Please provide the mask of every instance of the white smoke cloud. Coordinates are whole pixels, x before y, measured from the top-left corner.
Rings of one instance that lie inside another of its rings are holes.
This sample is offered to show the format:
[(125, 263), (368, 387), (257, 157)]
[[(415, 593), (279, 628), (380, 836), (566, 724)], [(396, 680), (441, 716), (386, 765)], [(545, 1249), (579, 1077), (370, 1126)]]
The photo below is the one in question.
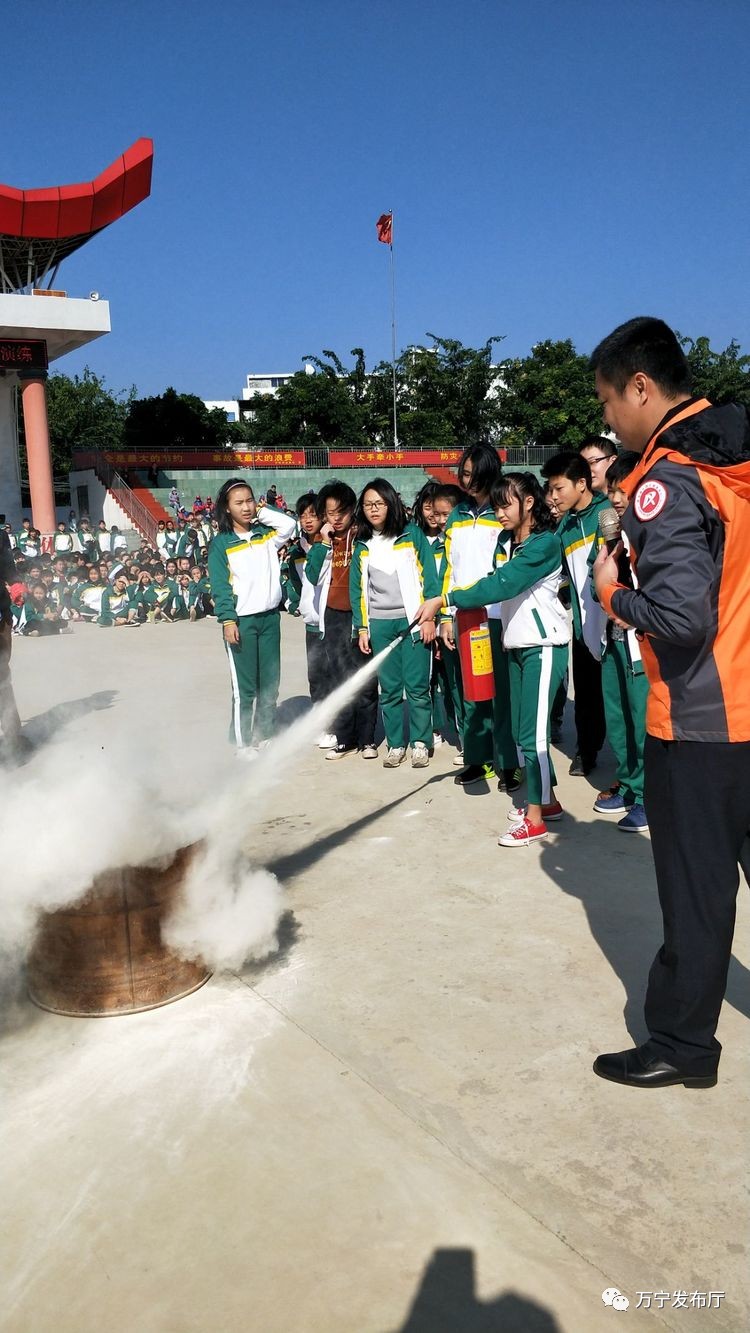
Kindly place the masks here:
[(215, 771), (202, 771), (201, 794), (193, 795), (165, 761), (132, 727), (115, 734), (110, 722), (106, 747), (92, 748), (67, 737), (42, 747), (24, 767), (0, 770), (0, 807), (4, 816), (3, 872), (0, 887), (0, 958), (6, 989), (9, 975), (16, 975), (30, 947), (39, 913), (72, 905), (85, 895), (98, 875), (119, 867), (169, 862), (178, 849), (199, 843), (186, 875), (181, 896), (161, 930), (165, 943), (184, 958), (202, 960), (212, 971), (237, 970), (248, 960), (264, 958), (277, 947), (277, 928), (284, 909), (283, 888), (271, 873), (250, 863), (244, 849), (254, 827), (262, 822), (269, 795), (287, 769), (318, 734), (328, 729), (339, 711), (372, 675), (394, 644), (377, 658), (368, 659), (360, 673), (286, 729), (252, 763), (217, 764)]

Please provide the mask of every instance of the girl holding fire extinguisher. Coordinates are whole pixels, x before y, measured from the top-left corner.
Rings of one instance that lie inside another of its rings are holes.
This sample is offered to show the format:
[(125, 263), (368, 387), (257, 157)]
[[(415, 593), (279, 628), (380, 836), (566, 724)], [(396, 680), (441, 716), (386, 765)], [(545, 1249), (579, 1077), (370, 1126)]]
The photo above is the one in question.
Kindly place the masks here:
[[(446, 525), (442, 589), (445, 595), (456, 586), (469, 586), (507, 558), (507, 538), (491, 503), (491, 491), (503, 474), (497, 450), (485, 442), (466, 447), (459, 462), (458, 483), (468, 495), (455, 506)], [(516, 768), (518, 760), (510, 723), (510, 692), (506, 660), (502, 650), (502, 628), (499, 608), (489, 605), (487, 612), (494, 673), (494, 697), (473, 699), (464, 694), (463, 709), (463, 755), (465, 766), (454, 781), (463, 786), (500, 777), (499, 785), (511, 793), (520, 787), (520, 776)], [(455, 654), (454, 610), (449, 606), (443, 608), (440, 628), (441, 638), (448, 654)]]
[(499, 602), (510, 677), (512, 729), (515, 742), (525, 756), (528, 799), (527, 809), (510, 808), (508, 830), (497, 839), (502, 847), (524, 846), (547, 836), (546, 821), (558, 820), (564, 812), (554, 796), (555, 773), (549, 751), (550, 711), (567, 666), (570, 632), (567, 615), (558, 597), (562, 576), (560, 546), (542, 489), (532, 473), (507, 473), (493, 488), (490, 499), (497, 517), (511, 540), (510, 558), (488, 575), (469, 586), (454, 587), (442, 596), (425, 602), (420, 609), (419, 621), (431, 619), (442, 608), (470, 609)]

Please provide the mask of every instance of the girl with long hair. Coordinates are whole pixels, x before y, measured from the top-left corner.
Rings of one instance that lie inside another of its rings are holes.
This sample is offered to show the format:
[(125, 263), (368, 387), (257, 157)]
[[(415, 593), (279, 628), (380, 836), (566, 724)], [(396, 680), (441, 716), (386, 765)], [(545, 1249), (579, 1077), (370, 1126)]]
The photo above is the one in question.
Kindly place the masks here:
[(510, 807), (508, 829), (498, 840), (503, 847), (523, 846), (547, 836), (546, 821), (559, 819), (564, 814), (553, 792), (556, 779), (549, 748), (550, 715), (555, 696), (567, 666), (570, 632), (568, 617), (558, 597), (562, 576), (561, 551), (551, 515), (539, 483), (531, 473), (510, 472), (493, 486), (489, 500), (510, 541), (510, 557), (492, 572), (469, 587), (455, 588), (422, 606), (419, 619), (431, 618), (441, 607), (474, 608), (498, 603), (501, 612), (504, 648), (509, 668), (513, 738), (526, 760), (528, 807)]
[[(350, 596), (360, 652), (378, 654), (408, 629), (424, 597), (434, 595), (439, 588), (434, 558), (421, 528), (408, 520), (401, 499), (388, 481), (376, 477), (362, 490), (355, 515), (357, 535), (350, 572)], [(435, 636), (434, 622), (415, 627), (382, 663), (378, 673), (381, 706), (388, 750), (383, 766), (396, 769), (407, 757), (402, 704), (405, 694), (409, 707), (409, 726), (413, 768), (427, 767), (433, 735), (430, 690), (430, 646)]]
[(208, 569), (216, 616), (221, 624), (232, 684), (232, 719), (230, 735), (242, 757), (252, 758), (259, 743), (268, 740), (273, 733), (280, 678), (280, 605), (282, 594), (278, 551), (294, 536), (296, 521), (276, 510), (257, 507), (252, 489), (242, 478), (231, 478), (220, 488), (215, 507), (218, 530), (209, 547)]
[[(457, 480), (468, 496), (454, 508), (446, 525), (442, 592), (471, 584), (507, 558), (507, 537), (491, 503), (492, 488), (501, 479), (502, 469), (497, 450), (487, 442), (470, 445), (464, 450), (459, 462)], [(476, 702), (463, 699), (463, 758), (466, 766), (456, 775), (455, 783), (464, 786), (498, 777), (500, 786), (510, 793), (516, 790), (520, 783), (510, 721), (510, 691), (506, 661), (502, 649), (502, 626), (499, 607), (487, 606), (487, 612), (492, 652), (495, 692), (494, 700)], [(455, 654), (454, 611), (449, 608), (442, 613), (441, 636), (447, 654)]]

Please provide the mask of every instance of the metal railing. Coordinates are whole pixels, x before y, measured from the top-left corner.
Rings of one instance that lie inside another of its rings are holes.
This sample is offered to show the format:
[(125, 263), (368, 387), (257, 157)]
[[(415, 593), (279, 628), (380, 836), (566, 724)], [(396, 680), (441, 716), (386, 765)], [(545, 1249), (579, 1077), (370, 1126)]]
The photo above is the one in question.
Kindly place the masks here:
[(158, 527), (157, 520), (146, 507), (134, 494), (127, 482), (101, 452), (93, 451), (77, 451), (74, 460), (76, 468), (92, 468), (102, 483), (110, 492), (130, 520), (151, 542), (155, 544)]

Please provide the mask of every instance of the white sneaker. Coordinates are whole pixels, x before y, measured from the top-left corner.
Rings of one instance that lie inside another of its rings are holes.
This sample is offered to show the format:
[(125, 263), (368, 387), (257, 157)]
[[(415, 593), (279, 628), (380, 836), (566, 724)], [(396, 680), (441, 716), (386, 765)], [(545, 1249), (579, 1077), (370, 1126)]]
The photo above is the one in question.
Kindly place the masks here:
[(426, 768), (429, 764), (429, 753), (425, 744), (421, 742), (417, 742), (412, 745), (412, 753), (411, 764), (412, 768)]
[(406, 756), (406, 751), (404, 747), (395, 747), (389, 749), (386, 757), (383, 763), (383, 767), (391, 769), (398, 767), (404, 760)]
[(443, 744), (443, 739), (442, 735), (438, 732), (433, 732), (432, 743), (433, 749), (437, 749), (439, 747)]
[(252, 762), (258, 758), (258, 747), (254, 745), (248, 745), (236, 748), (236, 758), (244, 762)]
[(336, 747), (337, 739), (334, 734), (322, 733), (315, 742), (317, 748), (328, 750)]
[(463, 750), (459, 749), (454, 756), (453, 761), (453, 766), (458, 767), (464, 767), (464, 759)]

